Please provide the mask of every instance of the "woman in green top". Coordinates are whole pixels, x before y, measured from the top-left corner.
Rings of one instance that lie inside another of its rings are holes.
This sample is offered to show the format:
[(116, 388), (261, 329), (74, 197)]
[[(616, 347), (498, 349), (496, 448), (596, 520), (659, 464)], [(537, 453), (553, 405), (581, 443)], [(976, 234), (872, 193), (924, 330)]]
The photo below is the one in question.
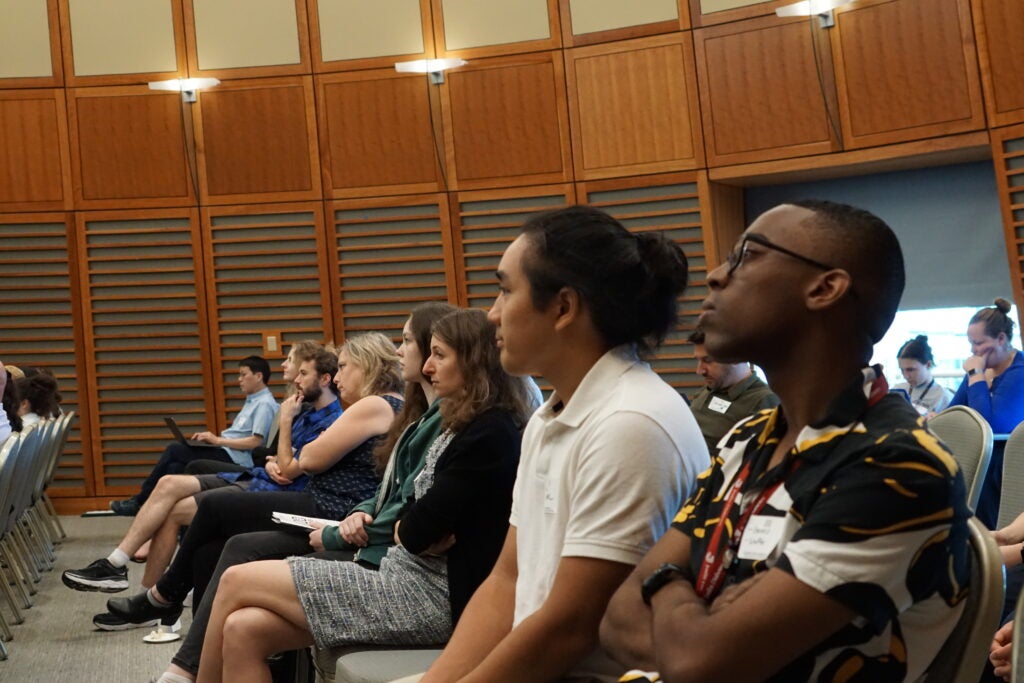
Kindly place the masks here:
[[(314, 530), (310, 535), (310, 545), (319, 550), (326, 548), (345, 551), (336, 555), (336, 559), (356, 559), (378, 566), (392, 540), (393, 530), (401, 509), (413, 495), (413, 481), (422, 468), (427, 451), (440, 432), (441, 418), (430, 379), (423, 374), (422, 368), (430, 352), (431, 329), (434, 321), (458, 309), (447, 304), (431, 301), (413, 310), (403, 329), (402, 342), (397, 351), (400, 359), (402, 377), (406, 382), (403, 408), (396, 417), (390, 430), (375, 450), (378, 467), (385, 472), (383, 480), (375, 496), (358, 505), (339, 527), (332, 526)], [(200, 603), (194, 610), (192, 625), (164, 675), (157, 679), (157, 683), (177, 683), (195, 680), (205, 633), (220, 577), (230, 566), (260, 559), (283, 558), (281, 554), (261, 555), (257, 549), (275, 546), (270, 535), (291, 534), (287, 530), (241, 534), (230, 539), (225, 546)]]

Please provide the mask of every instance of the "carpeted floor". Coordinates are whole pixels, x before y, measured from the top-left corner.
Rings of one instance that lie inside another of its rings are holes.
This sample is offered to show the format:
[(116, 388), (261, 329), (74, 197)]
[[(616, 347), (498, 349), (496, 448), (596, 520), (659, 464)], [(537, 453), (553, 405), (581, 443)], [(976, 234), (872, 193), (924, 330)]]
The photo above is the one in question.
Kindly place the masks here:
[[(105, 611), (105, 603), (110, 594), (79, 592), (68, 589), (61, 583), (60, 574), (65, 569), (83, 567), (112, 550), (130, 523), (128, 518), (104, 517), (93, 518), (63, 517), (62, 521), (69, 537), (57, 548), (57, 566), (53, 571), (44, 573), (32, 608), (23, 611), (25, 622), (19, 625), (11, 624), (14, 640), (6, 643), (10, 659), (0, 662), (0, 682), (21, 683), (77, 681), (100, 681), (116, 683), (145, 683), (164, 670), (180, 641), (164, 644), (146, 644), (141, 639), (151, 629), (136, 629), (119, 632), (96, 631), (91, 621), (94, 614)], [(128, 596), (138, 591), (142, 573), (142, 565), (131, 564), (129, 570), (130, 590), (116, 595)], [(11, 622), (10, 612), (6, 601), (0, 594), (0, 609)], [(182, 615), (182, 630), (187, 629), (191, 616), (190, 609)]]

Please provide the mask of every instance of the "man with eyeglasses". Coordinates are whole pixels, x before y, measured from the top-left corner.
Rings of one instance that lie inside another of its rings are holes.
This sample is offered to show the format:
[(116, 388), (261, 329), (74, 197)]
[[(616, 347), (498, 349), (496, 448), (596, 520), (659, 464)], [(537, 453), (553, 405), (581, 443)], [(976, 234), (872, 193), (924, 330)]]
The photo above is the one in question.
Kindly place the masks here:
[(890, 394), (880, 366), (866, 367), (874, 344), (882, 337), (895, 315), (904, 284), (903, 258), (895, 235), (880, 219), (865, 211), (832, 202), (812, 201), (778, 206), (756, 219), (725, 263), (710, 273), (700, 322), (708, 352), (727, 363), (748, 359), (763, 368), (782, 405), (742, 421), (726, 438), (695, 493), (681, 508), (672, 526), (615, 594), (601, 626), (602, 645), (630, 672), (622, 680), (670, 680), (703, 681), (812, 681), (853, 680), (881, 683), (917, 680), (935, 657), (962, 613), (969, 580), (968, 532), (964, 482), (950, 453), (925, 428), (910, 404)]

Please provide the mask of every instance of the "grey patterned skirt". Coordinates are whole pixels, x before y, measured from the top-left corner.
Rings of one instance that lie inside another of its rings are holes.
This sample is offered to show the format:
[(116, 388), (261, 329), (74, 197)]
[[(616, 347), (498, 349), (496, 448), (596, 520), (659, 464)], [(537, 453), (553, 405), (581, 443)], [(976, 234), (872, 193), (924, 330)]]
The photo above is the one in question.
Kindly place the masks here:
[(452, 629), (447, 573), (447, 560), (442, 557), (418, 557), (397, 546), (389, 549), (377, 571), (367, 569), (354, 562), (322, 560), (305, 557), (291, 557), (289, 561), (298, 595), (317, 646), (323, 648), (351, 644), (422, 645), (443, 644), (450, 637)]

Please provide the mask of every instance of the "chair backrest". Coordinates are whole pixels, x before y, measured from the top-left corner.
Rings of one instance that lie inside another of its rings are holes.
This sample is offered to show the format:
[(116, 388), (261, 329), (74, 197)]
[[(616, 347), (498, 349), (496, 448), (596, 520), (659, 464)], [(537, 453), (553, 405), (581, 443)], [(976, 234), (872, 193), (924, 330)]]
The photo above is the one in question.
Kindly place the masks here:
[(7, 529), (13, 508), (13, 498), (12, 483), (22, 444), (22, 436), (16, 432), (8, 438), (0, 449), (0, 534), (4, 533)]
[(57, 440), (59, 436), (61, 417), (49, 417), (41, 423), (40, 443), (35, 458), (32, 464), (29, 481), (30, 487), (30, 499), (33, 504), (42, 493), (43, 481), (46, 474), (46, 469), (57, 446)]
[(75, 411), (70, 411), (57, 418), (58, 424), (54, 441), (55, 445), (53, 452), (51, 452), (49, 461), (46, 466), (43, 482), (43, 489), (45, 489), (52, 481), (67, 443), (72, 423), (75, 415)]
[(923, 680), (927, 683), (977, 683), (987, 660), (992, 637), (998, 627), (1004, 601), (1004, 576), (1002, 558), (998, 547), (985, 526), (973, 516), (969, 521), (969, 544), (971, 556), (971, 582), (964, 610), (954, 629), (927, 670)]
[(1024, 512), (1024, 422), (1015, 428), (1006, 441), (1004, 452), (1000, 502), (997, 528), (1003, 528)]
[(8, 521), (8, 529), (29, 505), (31, 497), (31, 478), (41, 444), (42, 431), (38, 423), (33, 427), (22, 431), (20, 451), (14, 466), (13, 479), (11, 483), (11, 494), (10, 498), (13, 504), (12, 519)]
[(991, 457), (993, 445), (993, 434), (990, 425), (977, 411), (965, 406), (953, 406), (943, 411), (928, 421), (928, 428), (951, 450), (961, 469), (967, 489), (967, 503), (972, 512), (976, 509)]

